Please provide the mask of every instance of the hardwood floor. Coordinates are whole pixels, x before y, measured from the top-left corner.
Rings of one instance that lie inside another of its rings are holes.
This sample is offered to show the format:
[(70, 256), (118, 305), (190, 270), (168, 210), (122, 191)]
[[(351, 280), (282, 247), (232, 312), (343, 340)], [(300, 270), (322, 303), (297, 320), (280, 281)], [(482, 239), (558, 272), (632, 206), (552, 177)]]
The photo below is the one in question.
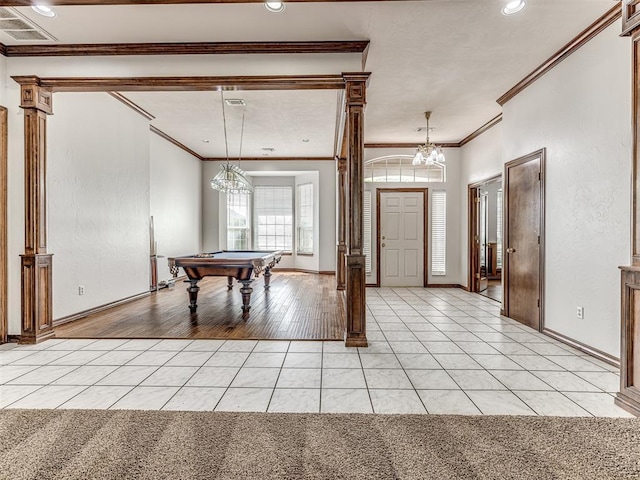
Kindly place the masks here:
[(55, 328), (56, 338), (181, 338), (204, 339), (250, 339), (343, 340), (345, 325), (345, 314), (341, 292), (336, 291), (336, 276), (273, 271), (270, 290), (264, 291), (262, 278), (254, 281), (250, 315), (246, 320), (242, 320), (240, 285), (236, 282), (232, 291), (227, 291), (227, 277), (207, 277), (199, 283), (198, 310), (193, 316), (189, 313), (186, 283), (178, 281), (172, 289), (163, 289), (139, 300), (94, 314), (82, 319)]
[(488, 280), (488, 286), (485, 290), (479, 293), (482, 295), (498, 302), (502, 302), (502, 284), (501, 280)]

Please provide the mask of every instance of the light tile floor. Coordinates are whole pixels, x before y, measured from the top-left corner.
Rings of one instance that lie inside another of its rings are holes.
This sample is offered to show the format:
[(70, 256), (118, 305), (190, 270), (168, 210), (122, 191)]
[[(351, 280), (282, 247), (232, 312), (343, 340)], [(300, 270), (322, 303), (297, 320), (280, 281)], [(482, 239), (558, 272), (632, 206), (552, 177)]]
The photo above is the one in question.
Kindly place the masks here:
[(21, 346), (10, 344), (0, 345), (0, 408), (67, 408), (289, 412), (333, 412), (588, 416), (630, 416), (612, 402), (620, 382), (616, 368), (499, 315), (499, 304), (484, 297), (453, 289), (385, 288), (367, 290), (369, 348), (345, 348), (342, 342), (207, 340), (50, 340), (37, 345)]

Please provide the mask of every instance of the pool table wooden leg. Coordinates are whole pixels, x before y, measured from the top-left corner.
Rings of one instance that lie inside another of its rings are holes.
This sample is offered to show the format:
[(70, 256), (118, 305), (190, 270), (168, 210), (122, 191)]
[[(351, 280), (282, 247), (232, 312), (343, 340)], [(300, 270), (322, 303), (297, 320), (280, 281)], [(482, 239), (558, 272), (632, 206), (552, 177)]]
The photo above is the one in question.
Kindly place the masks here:
[(234, 277), (230, 276), (228, 276), (228, 290), (232, 290), (233, 288), (233, 283)]
[(190, 313), (195, 313), (197, 309), (197, 299), (198, 293), (200, 289), (197, 285), (199, 280), (186, 280), (189, 284), (187, 291), (189, 294), (190, 306), (189, 304)]
[(265, 290), (268, 290), (270, 287), (270, 279), (272, 274), (271, 273), (271, 269), (272, 268), (268, 267), (265, 269), (264, 276), (264, 286)]
[(243, 311), (242, 318), (245, 319), (249, 316), (251, 294), (254, 290), (250, 286), (253, 280), (249, 279), (247, 280), (239, 280), (242, 284), (240, 291), (242, 295), (243, 304), (242, 309)]

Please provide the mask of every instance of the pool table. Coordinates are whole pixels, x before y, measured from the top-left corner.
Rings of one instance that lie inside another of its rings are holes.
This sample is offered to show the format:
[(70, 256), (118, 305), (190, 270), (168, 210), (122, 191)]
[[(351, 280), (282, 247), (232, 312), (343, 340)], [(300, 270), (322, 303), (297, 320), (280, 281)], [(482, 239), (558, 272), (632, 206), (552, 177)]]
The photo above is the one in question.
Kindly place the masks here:
[(188, 291), (190, 303), (189, 308), (192, 315), (197, 309), (197, 296), (200, 289), (197, 284), (205, 276), (228, 276), (228, 290), (233, 289), (233, 278), (237, 279), (242, 285), (240, 290), (243, 302), (242, 311), (242, 318), (246, 319), (249, 315), (251, 294), (253, 290), (251, 284), (264, 270), (264, 288), (268, 290), (270, 286), (271, 269), (281, 260), (282, 251), (233, 251), (224, 250), (215, 252), (168, 258), (169, 268), (175, 279), (181, 266), (189, 279), (184, 281), (189, 283)]

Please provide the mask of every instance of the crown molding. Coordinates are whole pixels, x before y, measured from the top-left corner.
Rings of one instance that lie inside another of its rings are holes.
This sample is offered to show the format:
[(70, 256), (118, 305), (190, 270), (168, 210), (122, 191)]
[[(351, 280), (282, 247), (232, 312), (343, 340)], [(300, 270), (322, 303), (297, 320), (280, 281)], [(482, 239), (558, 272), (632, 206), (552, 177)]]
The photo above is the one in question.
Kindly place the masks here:
[(459, 142), (460, 146), (463, 146), (470, 142), (484, 133), (488, 130), (502, 121), (502, 112), (482, 126)]
[[(415, 149), (421, 142), (414, 142), (412, 143), (365, 143), (363, 148), (410, 148)], [(461, 146), (459, 142), (432, 142), (436, 145), (442, 148), (457, 148)]]
[(150, 121), (155, 119), (155, 116), (148, 112), (131, 100), (118, 92), (106, 92), (111, 96), (127, 106)]
[(186, 152), (198, 159), (202, 161), (204, 158), (200, 155), (186, 146), (167, 134), (150, 124), (150, 131), (156, 134)]
[(234, 162), (261, 161), (259, 162), (280, 161), (329, 161), (334, 162), (336, 161), (334, 157), (275, 157), (270, 156), (266, 157), (246, 157), (238, 158), (214, 157), (202, 158), (203, 161), (212, 162), (225, 162), (227, 161)]
[(49, 44), (43, 45), (37, 44), (0, 46), (0, 53), (8, 57), (44, 57), (67, 56), (113, 56), (194, 55), (255, 54), (318, 54), (358, 53), (362, 54), (364, 64), (369, 45), (369, 40), (362, 41), (327, 41), (305, 42), (216, 42), (154, 43), (119, 43), (97, 44)]
[(592, 24), (574, 38), (543, 63), (497, 100), (497, 103), (502, 106), (507, 102), (525, 89), (587, 43), (604, 30), (622, 17), (622, 11), (620, 2), (616, 2), (616, 5), (609, 10)]

